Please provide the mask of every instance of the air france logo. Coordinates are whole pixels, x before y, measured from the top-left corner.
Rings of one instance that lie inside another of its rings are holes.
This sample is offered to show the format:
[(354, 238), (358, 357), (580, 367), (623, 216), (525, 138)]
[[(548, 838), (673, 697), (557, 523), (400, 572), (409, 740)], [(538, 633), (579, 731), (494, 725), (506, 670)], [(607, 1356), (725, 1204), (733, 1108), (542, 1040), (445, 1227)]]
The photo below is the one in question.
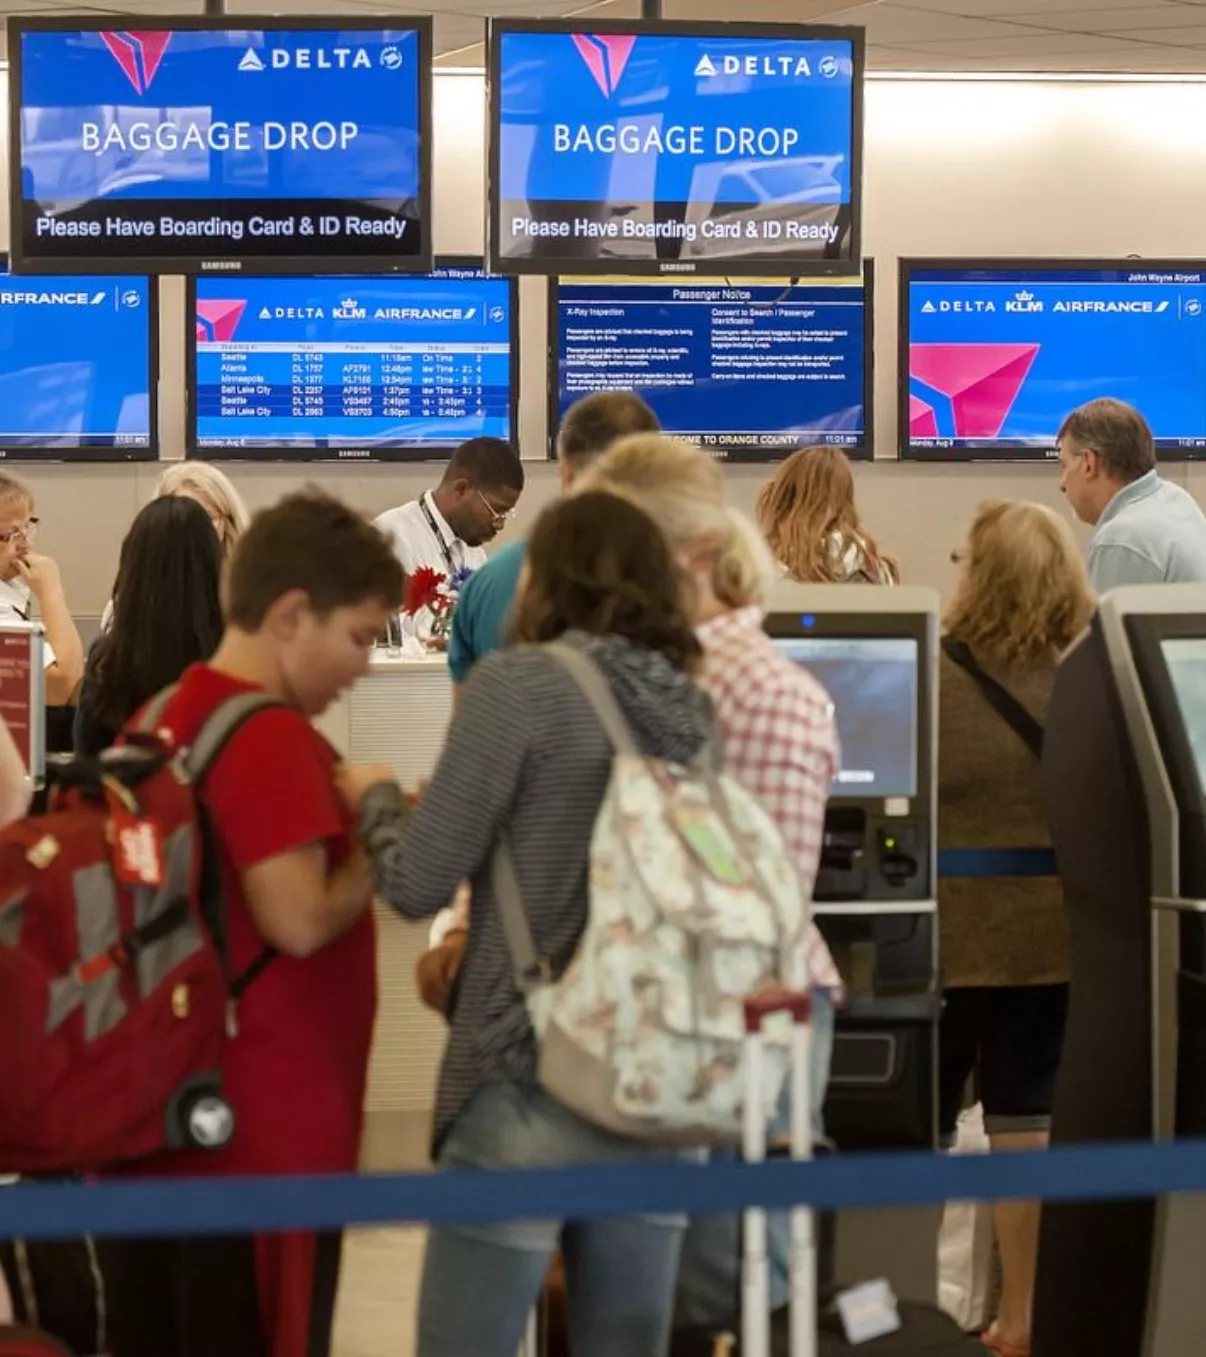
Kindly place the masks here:
[(141, 96), (147, 93), (159, 68), (171, 38), (171, 34), (166, 32), (122, 31), (118, 32), (101, 32), (99, 36), (126, 76), (136, 93)]
[(591, 35), (573, 34), (572, 40), (598, 87), (605, 97), (610, 98), (614, 93), (626, 67), (636, 40), (635, 35)]

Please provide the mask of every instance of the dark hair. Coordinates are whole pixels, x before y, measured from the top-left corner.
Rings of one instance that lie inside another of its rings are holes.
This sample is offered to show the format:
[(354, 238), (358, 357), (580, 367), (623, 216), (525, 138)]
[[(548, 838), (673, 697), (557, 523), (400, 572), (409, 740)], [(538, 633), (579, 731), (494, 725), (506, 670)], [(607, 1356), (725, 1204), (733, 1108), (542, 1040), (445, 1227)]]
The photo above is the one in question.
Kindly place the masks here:
[(311, 608), (320, 615), (378, 598), (392, 611), (401, 607), (404, 581), (402, 569), (387, 538), (361, 515), (320, 490), (310, 488), (286, 497), (255, 516), (236, 548), (231, 562), (227, 590), (227, 621), (248, 633), (258, 630), (274, 603), (289, 591), (301, 590), (308, 596)]
[(657, 417), (643, 399), (631, 392), (615, 391), (596, 393), (585, 397), (571, 406), (562, 420), (557, 442), (558, 459), (565, 461), (574, 471), (579, 471), (605, 452), (618, 440), (629, 435), (660, 432), (661, 427)]
[(476, 489), (504, 488), (522, 492), (525, 482), (523, 466), (517, 451), (505, 440), (484, 436), (468, 440), (456, 449), (451, 458), (443, 478), (444, 484), (459, 479), (466, 479)]
[(123, 542), (113, 597), (113, 618), (110, 628), (95, 645), (81, 702), (99, 723), (118, 730), (154, 694), (176, 681), (190, 664), (210, 658), (220, 641), (223, 627), (220, 600), (221, 544), (207, 513), (193, 500), (171, 497), (152, 500), (136, 516)]
[(558, 501), (543, 512), (527, 545), (528, 581), (516, 605), (515, 638), (531, 643), (551, 642), (571, 630), (620, 636), (641, 647), (660, 652), (678, 668), (691, 672), (703, 654), (683, 609), (683, 576), (672, 558), (664, 536), (650, 517), (628, 500), (600, 491), (588, 491)]
[(1128, 485), (1156, 467), (1156, 456), (1151, 430), (1142, 415), (1129, 404), (1110, 398), (1100, 398), (1085, 404), (1067, 416), (1060, 429), (1057, 442), (1068, 438), (1082, 450), (1091, 450), (1097, 453), (1108, 478)]

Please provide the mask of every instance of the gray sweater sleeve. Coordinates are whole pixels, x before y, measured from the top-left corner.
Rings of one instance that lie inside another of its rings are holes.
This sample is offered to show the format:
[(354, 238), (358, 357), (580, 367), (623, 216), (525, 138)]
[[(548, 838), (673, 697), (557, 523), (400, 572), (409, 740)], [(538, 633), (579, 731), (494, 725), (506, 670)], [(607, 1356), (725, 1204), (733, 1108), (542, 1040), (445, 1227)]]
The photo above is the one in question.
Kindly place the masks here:
[(407, 919), (420, 919), (434, 914), (447, 905), (460, 882), (478, 872), (485, 864), (517, 792), (531, 739), (531, 713), (507, 656), (498, 655), (479, 665), (464, 688), (442, 757), (419, 807), (408, 811), (396, 786), (374, 787), (365, 798), (361, 813), (361, 833), (381, 896)]

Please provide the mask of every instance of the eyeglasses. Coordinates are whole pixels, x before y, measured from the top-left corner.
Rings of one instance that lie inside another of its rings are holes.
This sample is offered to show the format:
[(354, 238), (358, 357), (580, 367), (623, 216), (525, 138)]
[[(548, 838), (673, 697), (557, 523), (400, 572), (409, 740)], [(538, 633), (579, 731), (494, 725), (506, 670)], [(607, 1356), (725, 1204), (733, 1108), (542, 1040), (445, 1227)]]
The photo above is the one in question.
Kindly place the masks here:
[(23, 525), (4, 531), (0, 531), (0, 544), (7, 545), (19, 538), (30, 544), (35, 540), (40, 519), (31, 516)]
[(475, 492), (492, 515), (492, 526), (501, 530), (514, 515), (514, 510), (499, 510), (482, 491), (475, 488)]

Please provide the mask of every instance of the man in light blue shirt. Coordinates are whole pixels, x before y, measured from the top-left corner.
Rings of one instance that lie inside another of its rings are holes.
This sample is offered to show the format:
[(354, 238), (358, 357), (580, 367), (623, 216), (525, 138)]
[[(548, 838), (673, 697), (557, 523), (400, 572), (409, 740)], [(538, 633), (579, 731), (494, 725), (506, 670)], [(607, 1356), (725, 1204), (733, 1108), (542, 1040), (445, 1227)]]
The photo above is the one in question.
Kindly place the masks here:
[[(526, 544), (517, 541), (497, 552), (463, 586), (454, 615), (448, 653), (451, 676), (458, 686), (466, 680), (474, 664), (504, 645), (506, 630), (526, 558)], [(567, 411), (560, 428), (557, 449), (563, 491), (619, 439), (633, 434), (661, 432), (659, 422), (647, 404), (632, 392), (599, 392), (581, 399)]]
[(1095, 527), (1087, 562), (1091, 582), (1099, 595), (1119, 586), (1165, 582), (1206, 582), (1206, 517), (1191, 494), (1157, 475), (1155, 450), (1151, 430), (1137, 410), (1121, 401), (1105, 398), (1087, 403), (1066, 418), (1058, 436), (1061, 477), (1060, 487), (1080, 520)]

